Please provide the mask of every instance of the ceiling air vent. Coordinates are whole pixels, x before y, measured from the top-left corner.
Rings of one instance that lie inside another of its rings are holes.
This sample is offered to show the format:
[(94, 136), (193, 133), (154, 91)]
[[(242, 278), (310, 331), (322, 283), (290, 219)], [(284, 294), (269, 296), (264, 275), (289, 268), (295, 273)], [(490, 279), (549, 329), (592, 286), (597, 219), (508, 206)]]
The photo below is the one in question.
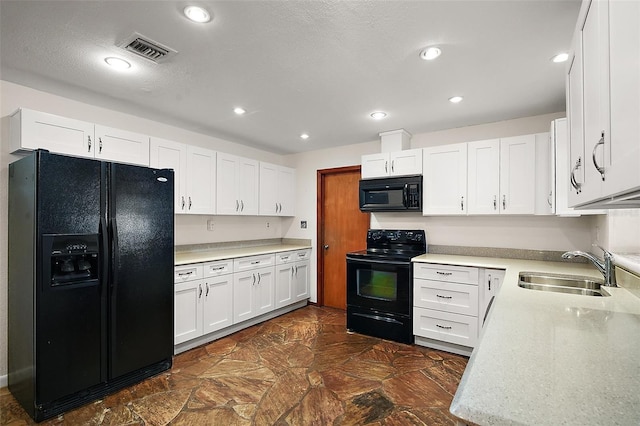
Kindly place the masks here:
[(163, 62), (171, 56), (175, 55), (177, 51), (150, 39), (138, 33), (134, 33), (119, 45), (119, 47), (136, 54), (155, 63)]

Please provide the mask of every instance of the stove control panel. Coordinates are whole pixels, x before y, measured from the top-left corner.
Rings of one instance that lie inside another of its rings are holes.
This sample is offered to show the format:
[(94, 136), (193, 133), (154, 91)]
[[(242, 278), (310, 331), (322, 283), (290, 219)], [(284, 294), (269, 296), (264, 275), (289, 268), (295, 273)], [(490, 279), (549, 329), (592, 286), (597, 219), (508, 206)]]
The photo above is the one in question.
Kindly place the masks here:
[(367, 241), (368, 247), (375, 246), (382, 244), (392, 245), (397, 244), (416, 244), (420, 245), (425, 244), (426, 238), (424, 230), (391, 230), (369, 229), (367, 236)]

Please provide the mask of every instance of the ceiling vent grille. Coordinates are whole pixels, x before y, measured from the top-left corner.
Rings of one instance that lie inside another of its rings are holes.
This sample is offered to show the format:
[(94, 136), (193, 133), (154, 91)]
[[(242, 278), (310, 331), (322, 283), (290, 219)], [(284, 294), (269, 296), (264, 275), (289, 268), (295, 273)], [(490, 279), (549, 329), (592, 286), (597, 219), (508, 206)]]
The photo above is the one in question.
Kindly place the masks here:
[(140, 56), (155, 63), (160, 63), (165, 61), (170, 57), (176, 54), (177, 51), (150, 39), (138, 33), (134, 33), (119, 45), (123, 49)]

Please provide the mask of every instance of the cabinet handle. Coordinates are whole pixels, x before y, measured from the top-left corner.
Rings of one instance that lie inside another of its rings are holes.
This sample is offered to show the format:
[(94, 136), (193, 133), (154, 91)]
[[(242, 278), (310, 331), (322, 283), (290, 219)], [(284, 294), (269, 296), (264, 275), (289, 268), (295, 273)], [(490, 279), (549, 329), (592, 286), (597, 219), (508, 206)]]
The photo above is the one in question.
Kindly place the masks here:
[(242, 199), (241, 201), (240, 199), (241, 207), (240, 211), (242, 212), (244, 208), (244, 204)]
[(487, 280), (488, 286), (488, 290), (491, 291), (491, 276), (492, 275), (488, 274), (488, 282)]
[(461, 207), (461, 211), (464, 211), (464, 196), (461, 196), (461, 204), (460, 202)]
[(101, 137), (99, 137), (99, 154), (101, 154), (103, 145), (102, 142)]
[(445, 276), (449, 276), (452, 275), (452, 272), (446, 272), (436, 271), (436, 275), (437, 274)]
[(604, 139), (605, 133), (606, 132), (602, 131), (600, 140), (596, 143), (593, 149), (592, 153), (592, 157), (593, 163), (595, 167), (600, 174), (603, 182), (604, 180), (605, 182), (605, 170), (604, 166), (599, 166), (597, 162), (596, 155), (597, 146), (602, 145), (604, 146)]
[(185, 208), (185, 200), (184, 196), (181, 196), (181, 210), (184, 210)]
[(395, 160), (392, 160), (391, 165), (391, 170), (392, 174), (394, 172), (394, 168)]
[(260, 263), (259, 259), (258, 261), (252, 261), (251, 263), (252, 265), (256, 265)]
[(206, 283), (206, 290), (205, 297), (208, 297), (209, 291), (209, 285), (210, 284)]
[(298, 268), (299, 267), (295, 266), (295, 273), (296, 277), (298, 273)]
[(193, 271), (188, 271), (190, 272), (180, 272), (179, 271), (178, 276), (182, 277), (183, 276), (189, 276), (193, 274)]
[(275, 203), (275, 212), (278, 213), (278, 203)]
[(449, 330), (453, 328), (450, 326), (444, 326), (437, 324), (436, 323), (436, 327), (443, 329)]
[(88, 138), (88, 152), (91, 152), (92, 143), (91, 138), (90, 136), (86, 137)]
[(581, 192), (581, 188), (582, 184), (577, 182), (577, 181), (575, 177), (575, 173), (581, 166), (581, 157), (578, 157), (574, 166), (571, 172), (570, 178), (570, 182), (573, 188), (576, 190), (576, 194), (582, 193)]
[(389, 161), (385, 161), (385, 173), (389, 172), (388, 171), (388, 166), (387, 168), (388, 162)]
[(260, 284), (261, 278), (261, 274), (259, 273), (257, 274), (258, 278), (257, 284)]
[(506, 210), (506, 195), (503, 195), (502, 206), (503, 210)]
[(199, 294), (198, 298), (201, 298), (203, 292), (202, 285), (200, 284), (198, 285), (199, 289)]
[(252, 273), (253, 280), (252, 285), (252, 286), (255, 285), (256, 281), (256, 278), (254, 273)]
[(553, 204), (551, 200), (553, 193), (553, 191), (550, 191), (548, 196), (547, 200), (549, 207), (553, 207)]
[(444, 296), (437, 294), (435, 295), (439, 298), (448, 299), (452, 299), (452, 296)]
[(497, 196), (495, 195), (494, 194), (493, 205), (494, 210), (497, 210)]
[(294, 268), (292, 265), (291, 270), (292, 274), (291, 274), (293, 278), (294, 274)]
[(213, 271), (217, 271), (225, 269), (225, 267), (223, 266), (219, 266), (221, 267), (213, 267), (209, 270)]
[(281, 213), (282, 209), (282, 205), (279, 203), (278, 202), (279, 208), (279, 213)]
[(188, 198), (188, 209), (191, 210), (192, 205), (192, 201), (190, 195)]
[(239, 209), (239, 202), (240, 201), (236, 200), (236, 213)]

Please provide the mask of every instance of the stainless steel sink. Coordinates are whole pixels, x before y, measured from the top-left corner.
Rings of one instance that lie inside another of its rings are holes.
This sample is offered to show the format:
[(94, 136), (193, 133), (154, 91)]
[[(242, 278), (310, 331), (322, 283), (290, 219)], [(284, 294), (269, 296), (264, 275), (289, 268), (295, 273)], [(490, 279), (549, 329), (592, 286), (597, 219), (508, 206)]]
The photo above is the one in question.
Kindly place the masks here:
[(523, 288), (536, 290), (593, 296), (610, 296), (602, 287), (603, 281), (599, 279), (590, 277), (533, 272), (521, 272), (519, 275), (519, 281), (518, 285)]

